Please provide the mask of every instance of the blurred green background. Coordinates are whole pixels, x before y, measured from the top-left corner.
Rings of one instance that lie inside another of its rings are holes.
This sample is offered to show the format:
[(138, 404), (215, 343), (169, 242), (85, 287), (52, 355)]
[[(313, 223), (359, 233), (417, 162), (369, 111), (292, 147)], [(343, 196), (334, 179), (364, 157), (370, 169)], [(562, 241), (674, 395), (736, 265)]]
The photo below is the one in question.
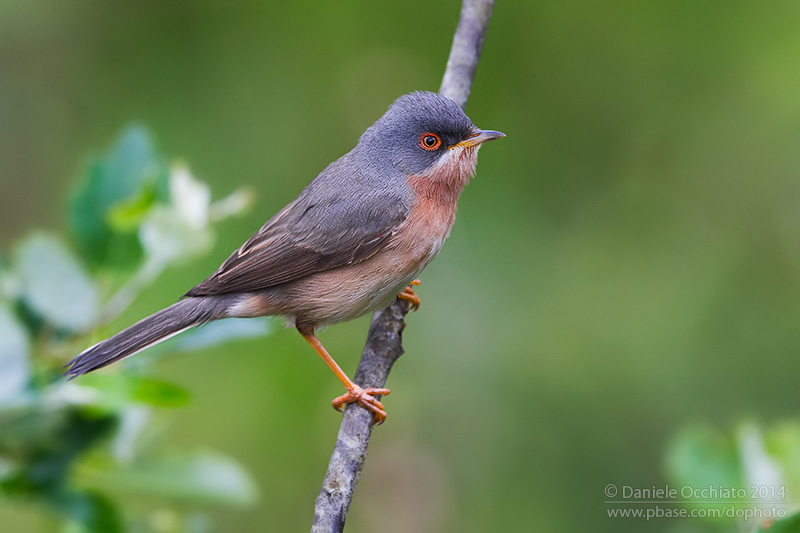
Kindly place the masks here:
[[(671, 440), (688, 424), (707, 424), (724, 432), (745, 417), (767, 425), (797, 417), (800, 334), (800, 3), (794, 1), (514, 2), (498, 0), (467, 111), (477, 126), (505, 131), (509, 137), (482, 148), (477, 177), (462, 196), (458, 221), (443, 252), (422, 276), (422, 309), (408, 318), (404, 354), (390, 376), (389, 420), (376, 431), (348, 522), (348, 531), (707, 531), (707, 523), (684, 520), (637, 521), (607, 518), (604, 489), (608, 483), (646, 487), (669, 482), (664, 456)], [(0, 248), (7, 249), (34, 227), (63, 232), (67, 221), (65, 204), (90, 154), (101, 152), (132, 120), (147, 124), (163, 153), (183, 158), (218, 198), (245, 184), (257, 192), (256, 206), (244, 217), (223, 223), (214, 252), (197, 263), (169, 270), (110, 327), (114, 331), (170, 303), (205, 276), (331, 161), (353, 147), (359, 135), (398, 95), (417, 89), (438, 89), (461, 2), (364, 2), (118, 2), (0, 1)], [(192, 404), (164, 415), (172, 421), (165, 440), (176, 448), (213, 448), (235, 458), (252, 473), (262, 492), (257, 506), (210, 511), (215, 531), (306, 531), (340, 420), (328, 403), (342, 387), (294, 331), (160, 359), (151, 373), (192, 391)], [(352, 374), (366, 335), (368, 317), (323, 331), (320, 339)], [(12, 505), (0, 505), (0, 521), (11, 531), (51, 531), (52, 523)]]

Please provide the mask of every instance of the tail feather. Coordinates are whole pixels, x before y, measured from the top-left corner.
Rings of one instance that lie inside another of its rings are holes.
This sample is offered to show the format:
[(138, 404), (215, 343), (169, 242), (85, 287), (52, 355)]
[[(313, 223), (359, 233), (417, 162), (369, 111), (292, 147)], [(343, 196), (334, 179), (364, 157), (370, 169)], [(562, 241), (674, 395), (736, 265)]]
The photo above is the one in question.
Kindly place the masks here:
[(137, 353), (149, 347), (159, 343), (192, 327), (225, 317), (230, 298), (218, 296), (188, 297), (156, 313), (145, 318), (117, 334), (85, 350), (66, 365), (66, 372), (70, 379), (108, 365)]

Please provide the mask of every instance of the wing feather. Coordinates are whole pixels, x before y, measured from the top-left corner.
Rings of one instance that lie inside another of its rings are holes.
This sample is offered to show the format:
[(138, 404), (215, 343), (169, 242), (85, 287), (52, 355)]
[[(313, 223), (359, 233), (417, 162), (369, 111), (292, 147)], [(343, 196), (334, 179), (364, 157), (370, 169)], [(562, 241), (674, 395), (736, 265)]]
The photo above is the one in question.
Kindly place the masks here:
[(340, 194), (325, 203), (311, 203), (308, 198), (309, 194), (302, 195), (277, 214), (226, 260), (214, 274), (188, 292), (187, 297), (259, 290), (295, 280), (314, 273), (362, 261), (370, 257), (380, 249), (406, 219), (410, 208), (406, 200), (395, 195), (376, 192), (366, 198)]

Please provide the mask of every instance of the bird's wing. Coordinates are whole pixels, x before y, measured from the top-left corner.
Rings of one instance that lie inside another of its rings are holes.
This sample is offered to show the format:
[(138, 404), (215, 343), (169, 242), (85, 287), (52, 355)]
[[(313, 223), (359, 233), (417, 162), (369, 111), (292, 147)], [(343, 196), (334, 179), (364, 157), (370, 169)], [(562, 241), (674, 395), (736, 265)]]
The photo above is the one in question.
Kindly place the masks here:
[(341, 194), (322, 203), (314, 203), (308, 195), (302, 195), (277, 214), (226, 260), (214, 274), (188, 292), (185, 296), (195, 296), (259, 290), (298, 279), (313, 273), (363, 261), (378, 251), (406, 219), (409, 211), (407, 203), (395, 196), (373, 192), (366, 197), (350, 194)]

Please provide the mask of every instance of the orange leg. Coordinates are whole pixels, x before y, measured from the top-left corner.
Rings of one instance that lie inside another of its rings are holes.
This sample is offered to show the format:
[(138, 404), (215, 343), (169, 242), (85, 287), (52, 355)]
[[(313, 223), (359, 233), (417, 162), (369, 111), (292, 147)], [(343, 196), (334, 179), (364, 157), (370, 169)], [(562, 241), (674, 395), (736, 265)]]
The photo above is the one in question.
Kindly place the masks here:
[(384, 388), (363, 388), (353, 382), (348, 377), (327, 351), (315, 335), (313, 329), (309, 330), (297, 328), (299, 332), (319, 355), (344, 385), (347, 390), (345, 394), (334, 399), (331, 403), (335, 409), (341, 412), (345, 404), (356, 403), (374, 414), (375, 425), (383, 424), (387, 416), (383, 405), (374, 395), (389, 395), (391, 390)]
[(421, 301), (419, 297), (413, 289), (413, 286), (420, 285), (421, 281), (415, 278), (397, 297), (400, 299), (410, 302), (410, 306), (412, 310), (416, 310), (420, 308)]

